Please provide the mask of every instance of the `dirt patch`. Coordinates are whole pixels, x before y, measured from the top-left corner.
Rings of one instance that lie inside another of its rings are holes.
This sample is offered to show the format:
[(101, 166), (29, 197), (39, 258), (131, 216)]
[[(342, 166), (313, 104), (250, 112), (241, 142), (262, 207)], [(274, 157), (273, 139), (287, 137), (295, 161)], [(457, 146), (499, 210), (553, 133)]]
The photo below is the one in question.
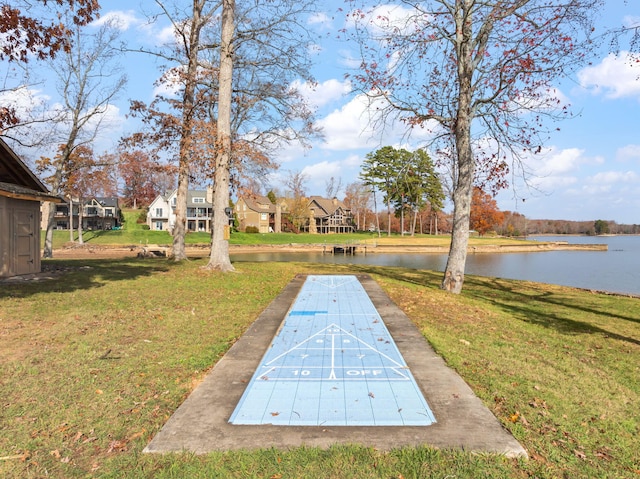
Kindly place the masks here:
[(98, 245), (77, 245), (77, 246), (61, 248), (53, 250), (53, 258), (64, 259), (100, 259), (136, 257), (141, 250), (139, 246), (121, 246), (117, 247)]

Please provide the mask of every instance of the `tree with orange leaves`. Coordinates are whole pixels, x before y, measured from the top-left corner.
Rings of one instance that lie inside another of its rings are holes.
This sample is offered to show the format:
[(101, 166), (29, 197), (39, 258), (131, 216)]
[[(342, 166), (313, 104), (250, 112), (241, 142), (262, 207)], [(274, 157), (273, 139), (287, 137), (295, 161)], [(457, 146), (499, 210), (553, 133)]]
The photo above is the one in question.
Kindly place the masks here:
[(474, 187), (472, 198), (470, 216), (470, 227), (478, 232), (482, 236), (499, 226), (503, 221), (504, 217), (504, 213), (499, 210), (495, 199), (490, 195), (486, 193), (479, 187)]

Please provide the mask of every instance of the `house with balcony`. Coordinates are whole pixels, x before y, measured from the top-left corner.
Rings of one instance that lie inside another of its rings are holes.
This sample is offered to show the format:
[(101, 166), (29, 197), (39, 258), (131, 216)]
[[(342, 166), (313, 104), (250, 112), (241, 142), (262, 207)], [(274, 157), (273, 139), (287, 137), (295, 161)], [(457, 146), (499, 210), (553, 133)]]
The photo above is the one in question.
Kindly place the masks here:
[[(205, 190), (189, 190), (187, 194), (187, 231), (196, 232), (211, 232), (212, 202), (212, 189)], [(158, 195), (149, 206), (147, 214), (147, 224), (151, 230), (162, 231), (172, 231), (176, 221), (177, 189), (164, 195)]]
[(82, 219), (82, 229), (86, 231), (93, 230), (105, 230), (118, 229), (122, 223), (121, 212), (117, 197), (93, 197), (82, 202), (78, 199), (72, 198), (66, 202), (55, 204), (43, 204), (42, 209), (42, 222), (41, 229), (46, 229), (49, 208), (55, 208), (54, 220), (55, 222), (54, 228), (58, 230), (67, 230), (70, 228), (77, 229), (81, 217)]
[(309, 212), (309, 221), (306, 230), (310, 233), (318, 233), (322, 234), (331, 233), (350, 233), (354, 231), (354, 223), (352, 213), (350, 209), (346, 207), (344, 203), (336, 198), (329, 199), (318, 196), (310, 196), (307, 209)]

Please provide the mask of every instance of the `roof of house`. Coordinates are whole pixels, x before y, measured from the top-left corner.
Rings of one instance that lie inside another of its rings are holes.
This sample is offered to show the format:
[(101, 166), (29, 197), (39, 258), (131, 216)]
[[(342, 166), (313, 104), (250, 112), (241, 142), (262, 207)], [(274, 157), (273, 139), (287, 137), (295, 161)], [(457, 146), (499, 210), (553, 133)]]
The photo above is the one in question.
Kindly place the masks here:
[[(213, 205), (207, 201), (207, 190), (188, 190), (187, 195), (187, 207), (210, 207)], [(171, 190), (173, 191), (168, 191), (164, 194), (159, 195), (153, 200), (149, 206), (150, 209), (154, 204), (160, 200), (164, 203), (168, 204), (170, 202), (171, 198), (177, 195), (177, 189)], [(204, 203), (194, 203), (193, 198), (205, 198)]]
[(10, 197), (29, 200), (40, 201), (47, 201), (62, 202), (61, 198), (50, 194), (48, 189), (4, 141), (0, 137), (0, 195)]
[(312, 208), (314, 203), (320, 208), (319, 212), (317, 208), (314, 208), (314, 217), (322, 217), (331, 216), (335, 214), (338, 209), (342, 209), (344, 211), (348, 210), (342, 201), (341, 201), (336, 198), (330, 199), (324, 198), (320, 196), (310, 196), (309, 208)]
[(116, 197), (94, 197), (93, 199), (103, 207), (117, 207), (118, 205), (118, 198)]
[[(210, 207), (213, 205), (207, 201), (207, 190), (188, 190), (187, 195), (187, 206), (197, 206), (202, 207), (206, 206)], [(194, 203), (193, 198), (204, 198), (204, 203)]]
[(254, 211), (259, 212), (263, 212), (276, 213), (276, 207), (271, 201), (268, 197), (259, 195), (250, 195), (242, 198), (248, 208)]

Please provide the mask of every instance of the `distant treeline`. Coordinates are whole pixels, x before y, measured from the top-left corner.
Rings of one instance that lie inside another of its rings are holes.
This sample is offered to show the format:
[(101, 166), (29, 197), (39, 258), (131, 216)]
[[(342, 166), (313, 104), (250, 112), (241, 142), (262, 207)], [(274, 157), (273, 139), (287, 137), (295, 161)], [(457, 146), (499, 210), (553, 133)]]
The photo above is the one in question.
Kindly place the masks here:
[(559, 220), (533, 219), (528, 219), (522, 214), (510, 212), (504, 212), (504, 222), (496, 229), (499, 234), (510, 236), (517, 236), (543, 234), (574, 234), (585, 235), (608, 234), (640, 234), (640, 224), (631, 225), (619, 224), (614, 221), (606, 220), (581, 221)]

